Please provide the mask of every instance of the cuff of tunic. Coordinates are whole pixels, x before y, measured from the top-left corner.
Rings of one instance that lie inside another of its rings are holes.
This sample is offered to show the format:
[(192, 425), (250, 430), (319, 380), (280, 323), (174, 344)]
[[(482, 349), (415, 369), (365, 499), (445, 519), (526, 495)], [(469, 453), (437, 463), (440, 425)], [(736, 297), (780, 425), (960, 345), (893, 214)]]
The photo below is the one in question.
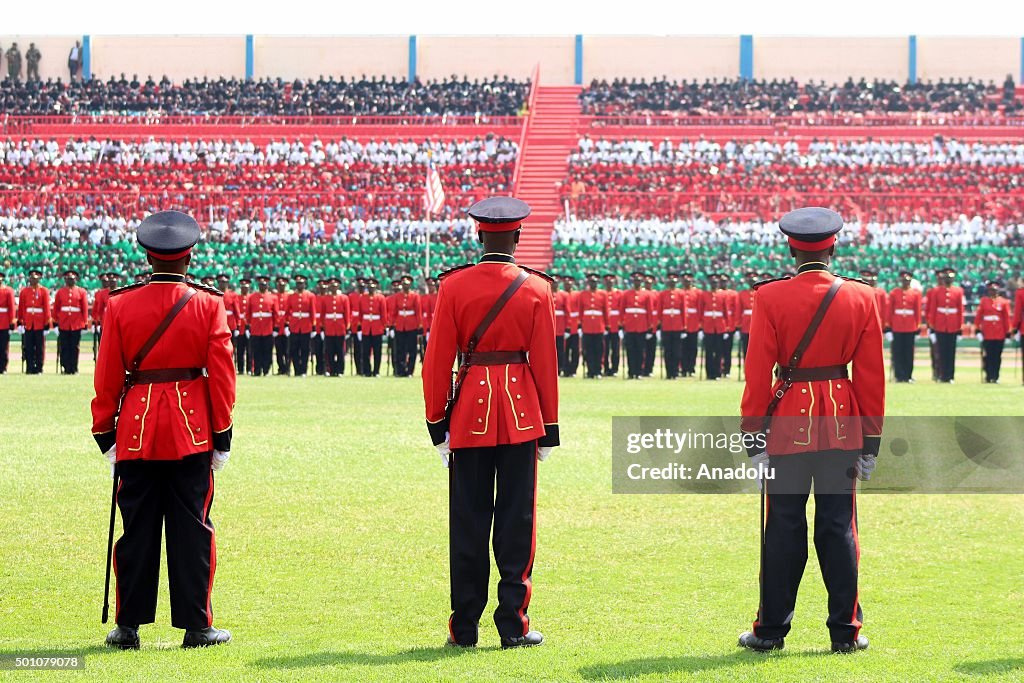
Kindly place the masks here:
[(863, 442), (862, 453), (868, 455), (877, 456), (880, 449), (881, 436), (868, 436), (866, 434), (863, 438)]
[(213, 449), (222, 452), (229, 452), (231, 449), (231, 444), (233, 427), (231, 427), (221, 432), (215, 432), (213, 436)]
[(436, 446), (445, 442), (446, 440), (446, 434), (450, 432), (449, 425), (449, 419), (446, 417), (437, 422), (426, 421), (432, 444)]
[(538, 446), (543, 447), (555, 447), (560, 445), (559, 436), (559, 428), (557, 423), (544, 424), (545, 431), (545, 435), (538, 440)]
[(105, 453), (116, 444), (116, 431), (112, 431), (101, 433), (94, 433), (93, 436), (102, 454)]

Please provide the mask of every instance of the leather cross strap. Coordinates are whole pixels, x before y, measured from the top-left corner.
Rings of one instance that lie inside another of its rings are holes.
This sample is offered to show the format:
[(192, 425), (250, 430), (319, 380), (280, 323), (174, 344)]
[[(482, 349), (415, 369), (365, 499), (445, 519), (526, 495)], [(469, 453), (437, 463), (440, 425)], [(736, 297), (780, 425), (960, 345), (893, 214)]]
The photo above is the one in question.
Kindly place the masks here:
[(784, 381), (795, 382), (821, 381), (843, 379), (848, 379), (849, 375), (848, 370), (846, 365), (838, 365), (834, 366), (827, 366), (807, 368), (779, 368), (777, 374), (778, 377)]
[[(789, 364), (781, 370), (780, 374), (783, 378), (784, 384), (777, 389), (766, 411), (766, 420), (772, 416), (782, 398), (791, 387), (794, 380), (792, 374), (796, 369), (803, 355), (816, 333), (827, 311), (844, 281), (841, 277), (836, 277), (829, 288), (809, 324), (804, 334), (790, 358)], [(840, 366), (826, 366), (830, 368)], [(842, 367), (845, 373), (845, 366)]]

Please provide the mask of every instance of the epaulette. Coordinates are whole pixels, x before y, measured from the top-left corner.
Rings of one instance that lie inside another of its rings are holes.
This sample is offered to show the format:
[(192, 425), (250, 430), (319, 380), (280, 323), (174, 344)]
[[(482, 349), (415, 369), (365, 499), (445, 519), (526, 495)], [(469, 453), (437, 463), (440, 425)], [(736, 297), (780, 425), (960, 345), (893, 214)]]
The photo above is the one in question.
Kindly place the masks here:
[(782, 277), (773, 278), (757, 282), (752, 285), (752, 289), (756, 290), (762, 286), (770, 283), (792, 279), (791, 276), (780, 276)]
[(442, 279), (450, 275), (455, 272), (469, 267), (475, 265), (474, 263), (468, 263), (453, 267), (438, 274), (438, 279)]
[(223, 297), (224, 293), (220, 290), (195, 281), (187, 280), (183, 283), (190, 287), (213, 295)]
[(537, 275), (543, 278), (549, 282), (553, 282), (554, 280), (551, 276), (544, 272), (539, 270), (528, 267), (529, 266), (520, 265), (520, 268), (532, 274)]
[(871, 285), (863, 279), (852, 277), (842, 276), (838, 276), (845, 280), (856, 282), (866, 285), (870, 287)]
[(144, 286), (149, 283), (146, 281), (132, 283), (112, 290), (111, 291), (108, 297), (113, 297), (138, 288)]

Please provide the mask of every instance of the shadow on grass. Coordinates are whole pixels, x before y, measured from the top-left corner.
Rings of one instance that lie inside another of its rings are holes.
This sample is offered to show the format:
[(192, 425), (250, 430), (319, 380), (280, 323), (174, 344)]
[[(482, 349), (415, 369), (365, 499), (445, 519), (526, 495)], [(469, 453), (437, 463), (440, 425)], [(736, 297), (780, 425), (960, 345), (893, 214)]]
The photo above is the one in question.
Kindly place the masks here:
[(580, 668), (578, 673), (586, 680), (605, 680), (628, 679), (650, 675), (669, 675), (679, 673), (695, 674), (700, 672), (728, 668), (752, 667), (774, 659), (790, 659), (800, 657), (823, 657), (832, 654), (825, 650), (788, 653), (784, 651), (767, 654), (756, 653), (738, 649), (735, 653), (720, 655), (663, 657), (654, 657), (596, 664)]
[[(435, 647), (437, 648), (417, 648), (389, 654), (380, 654), (355, 651), (333, 651), (309, 653), (301, 655), (264, 658), (251, 662), (252, 667), (286, 669), (341, 665), (384, 666), (417, 662), (431, 662), (463, 656), (476, 650), (468, 648)], [(493, 648), (479, 648), (486, 651)]]
[(956, 672), (971, 675), (990, 675), (1002, 673), (1009, 673), (1017, 671), (1024, 671), (1024, 657), (1010, 658), (987, 660), (963, 662), (953, 667)]

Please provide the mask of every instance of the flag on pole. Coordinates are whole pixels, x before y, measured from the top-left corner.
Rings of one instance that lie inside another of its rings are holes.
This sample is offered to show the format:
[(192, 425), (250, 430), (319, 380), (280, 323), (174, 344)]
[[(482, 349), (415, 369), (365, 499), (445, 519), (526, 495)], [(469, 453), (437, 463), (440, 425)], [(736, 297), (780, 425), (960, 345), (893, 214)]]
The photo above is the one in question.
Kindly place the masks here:
[(444, 189), (439, 174), (431, 161), (428, 161), (428, 169), (426, 175), (424, 201), (425, 209), (428, 214), (436, 214), (442, 209), (445, 199)]

